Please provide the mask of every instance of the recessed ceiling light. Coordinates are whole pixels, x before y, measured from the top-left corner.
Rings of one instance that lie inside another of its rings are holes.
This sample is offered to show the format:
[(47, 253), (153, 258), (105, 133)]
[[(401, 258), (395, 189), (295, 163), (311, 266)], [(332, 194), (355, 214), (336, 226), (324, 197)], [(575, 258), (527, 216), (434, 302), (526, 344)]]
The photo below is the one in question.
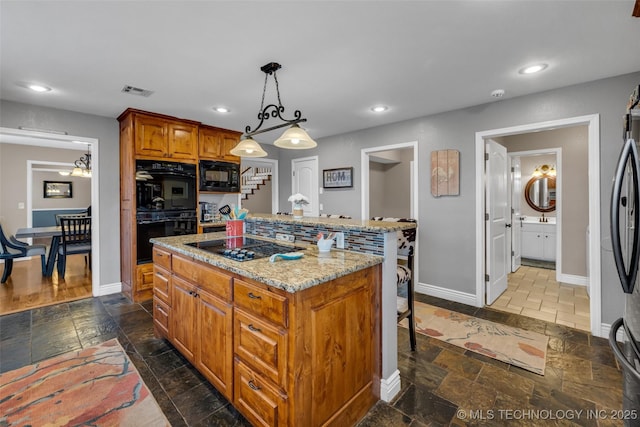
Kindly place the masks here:
[(547, 64), (541, 63), (542, 64), (537, 64), (525, 67), (519, 70), (520, 75), (521, 74), (531, 74), (539, 72), (547, 68), (548, 66)]
[(17, 85), (21, 87), (29, 89), (36, 92), (46, 92), (51, 91), (51, 88), (39, 84), (24, 82), (18, 82)]
[(384, 112), (388, 110), (388, 107), (384, 105), (378, 105), (371, 108), (371, 111), (378, 113)]
[(505, 94), (505, 90), (501, 89), (497, 89), (491, 92), (491, 96), (495, 98), (500, 98), (504, 96)]
[(231, 111), (228, 108), (224, 107), (214, 107), (214, 111), (215, 111), (219, 113), (227, 113)]

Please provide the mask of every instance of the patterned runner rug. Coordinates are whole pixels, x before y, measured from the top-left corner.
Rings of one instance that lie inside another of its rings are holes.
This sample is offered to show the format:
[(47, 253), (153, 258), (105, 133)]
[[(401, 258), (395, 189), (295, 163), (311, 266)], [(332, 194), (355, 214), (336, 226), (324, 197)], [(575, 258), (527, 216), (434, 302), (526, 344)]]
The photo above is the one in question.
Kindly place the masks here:
[(102, 426), (171, 426), (118, 341), (114, 339), (98, 345), (81, 350), (68, 353), (0, 375), (0, 426), (64, 426), (69, 425)]
[[(486, 356), (511, 364), (543, 376), (546, 362), (547, 347), (549, 336), (497, 323), (433, 306), (419, 302), (415, 302), (416, 318), (416, 332), (429, 336)], [(406, 319), (399, 324), (407, 328)]]

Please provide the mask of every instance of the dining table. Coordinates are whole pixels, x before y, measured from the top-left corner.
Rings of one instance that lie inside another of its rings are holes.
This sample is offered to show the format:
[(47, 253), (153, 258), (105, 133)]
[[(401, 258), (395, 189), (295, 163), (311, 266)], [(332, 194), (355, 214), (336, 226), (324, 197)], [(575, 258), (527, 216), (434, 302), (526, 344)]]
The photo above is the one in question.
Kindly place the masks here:
[(44, 226), (42, 227), (37, 227), (19, 228), (14, 236), (17, 238), (46, 238), (51, 237), (51, 243), (47, 259), (45, 276), (52, 276), (54, 268), (62, 234), (62, 226)]

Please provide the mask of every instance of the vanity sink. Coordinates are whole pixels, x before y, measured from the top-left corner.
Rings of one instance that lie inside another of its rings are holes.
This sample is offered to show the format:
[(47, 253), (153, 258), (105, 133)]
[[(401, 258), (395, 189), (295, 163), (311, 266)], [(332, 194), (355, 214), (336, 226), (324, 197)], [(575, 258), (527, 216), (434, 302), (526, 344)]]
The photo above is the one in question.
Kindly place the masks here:
[(545, 222), (540, 221), (540, 217), (530, 216), (526, 216), (524, 220), (521, 221), (524, 223), (533, 223), (552, 224), (556, 224), (556, 217), (545, 217)]

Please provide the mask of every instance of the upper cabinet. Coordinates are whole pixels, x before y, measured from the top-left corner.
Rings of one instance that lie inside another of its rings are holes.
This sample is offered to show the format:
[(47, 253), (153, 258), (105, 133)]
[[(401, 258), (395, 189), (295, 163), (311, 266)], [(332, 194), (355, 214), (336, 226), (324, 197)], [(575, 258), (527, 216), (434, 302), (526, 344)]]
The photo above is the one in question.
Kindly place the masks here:
[(137, 157), (183, 160), (197, 160), (198, 134), (198, 123), (186, 120), (178, 120), (168, 117), (155, 114), (129, 110), (125, 113), (133, 114), (135, 153)]
[(217, 160), (229, 162), (240, 163), (240, 157), (231, 154), (230, 152), (238, 143), (240, 139), (241, 133), (204, 125), (201, 125), (199, 129), (198, 154), (200, 159)]

